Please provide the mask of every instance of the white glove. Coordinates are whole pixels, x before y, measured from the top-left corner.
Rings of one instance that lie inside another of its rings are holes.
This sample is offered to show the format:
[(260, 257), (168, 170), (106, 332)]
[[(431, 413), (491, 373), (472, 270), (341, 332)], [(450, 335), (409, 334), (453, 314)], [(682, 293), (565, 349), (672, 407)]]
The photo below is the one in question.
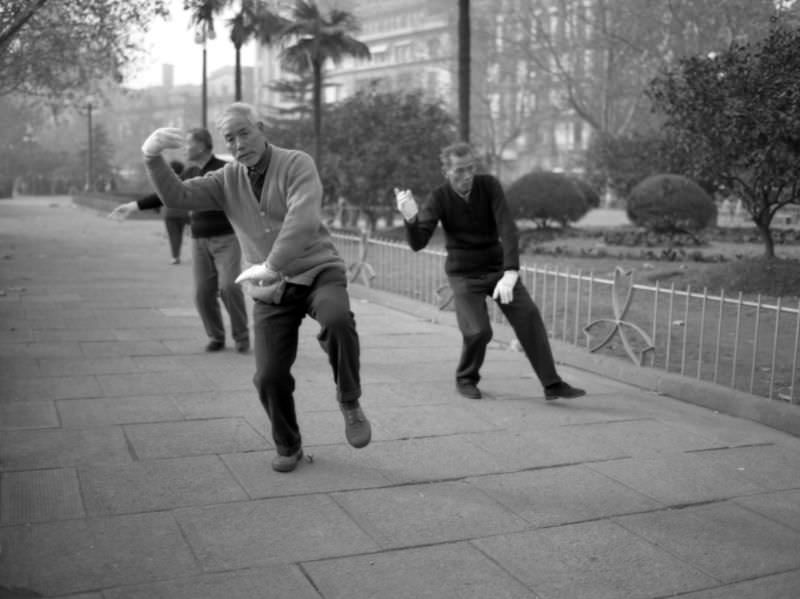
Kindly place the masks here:
[(512, 301), (513, 297), (513, 290), (518, 280), (519, 275), (517, 271), (507, 270), (496, 285), (492, 295), (492, 298), (496, 300), (499, 298), (500, 303), (506, 304)]
[(396, 198), (397, 208), (401, 213), (406, 221), (410, 221), (418, 214), (418, 206), (411, 191), (407, 189), (403, 190), (395, 187), (394, 191)]
[(160, 155), (164, 150), (172, 148), (176, 149), (183, 147), (185, 140), (185, 136), (181, 129), (175, 128), (159, 128), (151, 133), (142, 146), (142, 151), (145, 157), (154, 157)]
[(279, 273), (271, 269), (264, 263), (254, 265), (246, 269), (235, 279), (235, 283), (239, 284), (245, 281), (256, 281), (260, 284), (264, 285), (278, 281), (280, 277)]
[(127, 218), (132, 213), (138, 211), (138, 205), (136, 201), (132, 201), (120, 205), (113, 210), (108, 216), (110, 218), (116, 220), (123, 220)]

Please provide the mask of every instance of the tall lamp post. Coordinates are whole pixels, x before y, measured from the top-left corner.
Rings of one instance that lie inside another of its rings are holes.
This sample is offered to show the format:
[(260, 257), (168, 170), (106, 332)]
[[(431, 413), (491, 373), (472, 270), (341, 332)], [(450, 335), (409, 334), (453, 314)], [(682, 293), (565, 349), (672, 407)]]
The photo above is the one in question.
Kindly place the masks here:
[(87, 111), (88, 135), (87, 167), (86, 182), (85, 187), (86, 191), (94, 191), (94, 167), (93, 144), (93, 132), (92, 113), (94, 100), (93, 96), (88, 96), (86, 100)]
[(195, 35), (195, 42), (202, 45), (202, 97), (201, 120), (203, 128), (207, 128), (207, 105), (208, 101), (207, 82), (207, 41), (215, 39), (215, 33), (213, 27), (207, 21), (203, 21), (196, 30)]

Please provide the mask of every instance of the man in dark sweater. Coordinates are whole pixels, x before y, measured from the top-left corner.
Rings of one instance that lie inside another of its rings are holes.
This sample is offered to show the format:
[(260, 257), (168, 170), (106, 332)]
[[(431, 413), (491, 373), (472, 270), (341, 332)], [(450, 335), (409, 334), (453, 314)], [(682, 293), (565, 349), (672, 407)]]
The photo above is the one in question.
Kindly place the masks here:
[(463, 338), (462, 354), (456, 371), (456, 388), (461, 395), (471, 399), (481, 399), (481, 393), (477, 386), (492, 331), (485, 298), (490, 295), (498, 304), (514, 331), (526, 355), (544, 388), (546, 400), (580, 397), (586, 393), (563, 381), (557, 373), (545, 327), (538, 309), (519, 279), (518, 231), (507, 205), (501, 183), (489, 174), (476, 174), (476, 159), (470, 146), (465, 143), (457, 143), (442, 149), (441, 157), (446, 183), (433, 191), (428, 201), (419, 209), (410, 191), (396, 190), (398, 209), (403, 213), (409, 246), (416, 252), (426, 246), (440, 221), (445, 233), (447, 254), (445, 268), (453, 294), (457, 319)]
[[(241, 250), (231, 224), (222, 210), (207, 211), (191, 211), (189, 215), (192, 240), (193, 273), (195, 284), (195, 304), (209, 339), (206, 350), (212, 352), (222, 350), (225, 346), (225, 330), (218, 297), (222, 300), (230, 316), (232, 335), (238, 353), (248, 353), (250, 346), (247, 313), (242, 288), (234, 282), (241, 269)], [(203, 175), (221, 168), (227, 163), (213, 155), (213, 142), (209, 131), (203, 128), (194, 128), (189, 131), (186, 137), (187, 166), (179, 176), (184, 180)], [(131, 211), (152, 209), (164, 205), (157, 194), (121, 205), (110, 216), (125, 218)]]

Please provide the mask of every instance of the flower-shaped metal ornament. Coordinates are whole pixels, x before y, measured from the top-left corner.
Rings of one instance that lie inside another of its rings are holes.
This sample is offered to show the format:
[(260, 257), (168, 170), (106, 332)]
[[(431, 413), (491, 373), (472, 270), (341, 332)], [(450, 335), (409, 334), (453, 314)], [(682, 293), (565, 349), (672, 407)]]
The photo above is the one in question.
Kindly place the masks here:
[[(584, 333), (591, 342), (593, 330), (609, 329), (600, 342), (589, 348), (589, 352), (596, 352), (608, 344), (617, 333), (627, 354), (633, 362), (640, 366), (644, 364), (646, 355), (655, 349), (651, 338), (640, 326), (625, 320), (634, 295), (634, 288), (632, 271), (625, 271), (619, 266), (615, 268), (611, 301), (614, 319), (599, 319), (595, 320), (584, 327)], [(638, 335), (640, 341), (635, 344), (642, 347), (637, 350), (628, 335)]]

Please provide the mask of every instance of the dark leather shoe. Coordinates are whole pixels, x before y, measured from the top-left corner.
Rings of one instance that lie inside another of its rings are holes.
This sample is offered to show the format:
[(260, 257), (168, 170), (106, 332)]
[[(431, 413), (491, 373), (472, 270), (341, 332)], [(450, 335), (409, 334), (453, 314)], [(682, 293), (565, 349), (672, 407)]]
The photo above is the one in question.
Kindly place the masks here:
[(545, 388), (545, 400), (552, 400), (560, 398), (568, 399), (580, 397), (586, 394), (585, 390), (573, 387), (565, 382), (561, 381)]
[(371, 437), (371, 426), (364, 414), (358, 403), (341, 404), (341, 409), (344, 417), (345, 425), (345, 433), (348, 443), (355, 448), (362, 448), (369, 444)]
[(236, 341), (235, 346), (235, 350), (239, 353), (244, 354), (248, 352), (250, 348), (250, 344), (249, 340), (245, 339), (244, 340)]
[(457, 383), (456, 388), (459, 394), (466, 398), (471, 399), (481, 399), (482, 395), (480, 391), (475, 384), (466, 382), (461, 383)]
[(278, 472), (287, 473), (293, 471), (303, 456), (303, 451), (301, 447), (296, 453), (287, 456), (281, 455), (276, 455), (271, 462), (272, 469)]
[(205, 352), (216, 352), (220, 351), (224, 349), (225, 345), (224, 341), (212, 340), (208, 342), (205, 348)]

